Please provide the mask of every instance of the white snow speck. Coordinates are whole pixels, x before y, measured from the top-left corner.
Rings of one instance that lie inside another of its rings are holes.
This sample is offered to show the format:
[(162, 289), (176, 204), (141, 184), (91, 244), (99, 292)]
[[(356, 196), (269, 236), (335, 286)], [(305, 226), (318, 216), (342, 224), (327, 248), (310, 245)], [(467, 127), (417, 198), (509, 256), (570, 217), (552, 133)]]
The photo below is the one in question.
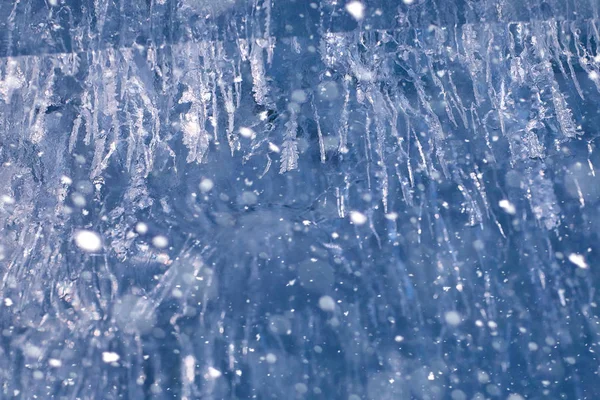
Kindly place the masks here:
[(273, 143), (269, 142), (269, 150), (275, 153), (279, 153), (280, 152), (280, 148), (276, 145)]
[(444, 318), (446, 322), (447, 323), (452, 326), (458, 326), (461, 322), (461, 317), (459, 313), (455, 311), (450, 311), (445, 313)]
[(214, 182), (210, 179), (206, 178), (200, 182), (199, 187), (202, 193), (206, 193), (212, 190), (214, 186)]
[(249, 138), (254, 138), (256, 135), (254, 131), (250, 128), (246, 127), (241, 127), (239, 130), (239, 132), (242, 137)]
[(14, 304), (12, 300), (9, 298), (5, 298), (4, 300), (4, 304), (6, 307), (10, 307)]
[(596, 80), (600, 79), (600, 74), (599, 74), (595, 71), (593, 71), (588, 74), (590, 75), (588, 75), (591, 80)]
[(152, 244), (157, 248), (158, 248), (162, 249), (167, 247), (169, 243), (167, 238), (166, 237), (161, 235), (156, 235), (152, 240)]
[(404, 341), (404, 337), (400, 335), (396, 335), (398, 336), (395, 336), (394, 340), (398, 343), (399, 343), (403, 341)]
[(434, 372), (430, 372), (428, 376), (428, 380), (433, 381), (435, 378), (434, 374), (432, 373)]
[(580, 268), (585, 269), (589, 268), (589, 265), (587, 264), (583, 255), (575, 253), (571, 253), (568, 257), (569, 261), (576, 265), (576, 266)]
[(23, 353), (28, 357), (34, 358), (38, 358), (42, 356), (43, 352), (43, 351), (40, 347), (27, 343), (23, 349)]
[(403, 3), (409, 5), (414, 3), (414, 0), (403, 0)]
[(512, 215), (516, 214), (516, 209), (514, 205), (509, 201), (505, 199), (501, 200), (500, 200), (498, 204), (505, 212)]
[(72, 194), (71, 199), (73, 203), (76, 207), (82, 208), (86, 206), (86, 200), (84, 196), (79, 193), (76, 192)]
[(362, 225), (366, 223), (368, 219), (365, 215), (360, 212), (356, 211), (351, 211), (350, 214), (350, 219), (353, 224), (358, 225)]
[(253, 205), (257, 203), (258, 199), (257, 195), (253, 192), (249, 191), (244, 191), (240, 197), (240, 200), (241, 204), (246, 205)]
[(195, 360), (194, 356), (190, 355), (189, 355), (184, 358), (185, 373), (186, 379), (190, 382), (194, 382), (195, 378)]
[(209, 367), (206, 376), (207, 379), (216, 379), (222, 376), (222, 372), (212, 367)]
[(291, 100), (296, 103), (301, 104), (307, 101), (307, 96), (304, 90), (298, 89), (299, 90), (294, 90), (291, 95)]
[(533, 342), (529, 342), (528, 345), (528, 349), (531, 351), (537, 351), (539, 347), (537, 344), (538, 343)]
[(136, 232), (139, 234), (146, 234), (148, 231), (148, 225), (143, 222), (138, 222), (135, 227)]
[(53, 367), (57, 368), (62, 366), (62, 361), (58, 359), (54, 359), (52, 358), (48, 360), (48, 364), (52, 367)]
[(322, 310), (327, 312), (331, 312), (335, 311), (335, 302), (333, 298), (329, 296), (322, 296), (319, 300), (318, 305), (319, 303), (319, 306)]
[(510, 394), (507, 398), (507, 400), (524, 400), (524, 397), (519, 394)]
[(102, 358), (103, 362), (108, 363), (112, 363), (117, 361), (121, 358), (120, 357), (117, 353), (113, 352), (103, 352), (102, 354)]
[(277, 359), (276, 355), (272, 353), (268, 353), (265, 358), (268, 363), (270, 364), (274, 364), (277, 360)]
[(394, 212), (392, 212), (385, 215), (385, 218), (391, 221), (393, 221), (397, 220), (398, 216), (398, 214)]
[(365, 5), (359, 1), (352, 1), (348, 3), (347, 3), (345, 9), (346, 7), (346, 10), (354, 19), (358, 20), (362, 20), (364, 17)]
[(14, 204), (15, 202), (14, 198), (13, 198), (10, 196), (6, 195), (2, 195), (1, 200), (4, 203), (10, 205)]
[(296, 383), (294, 387), (295, 387), (295, 389), (299, 394), (303, 394), (307, 393), (308, 389), (307, 385), (301, 382), (300, 383)]
[(88, 230), (79, 230), (74, 234), (75, 243), (80, 249), (86, 252), (95, 252), (99, 251), (102, 247), (102, 242), (101, 238), (98, 233)]

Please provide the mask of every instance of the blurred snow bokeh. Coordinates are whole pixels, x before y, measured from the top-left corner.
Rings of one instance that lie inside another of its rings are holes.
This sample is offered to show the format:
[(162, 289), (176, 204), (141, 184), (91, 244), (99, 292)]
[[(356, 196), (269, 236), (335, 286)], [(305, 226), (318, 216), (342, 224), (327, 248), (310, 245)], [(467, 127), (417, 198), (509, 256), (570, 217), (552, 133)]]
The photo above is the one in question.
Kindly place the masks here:
[(600, 331), (597, 304), (600, 199), (598, 131), (600, 124), (600, 4), (595, 0), (502, 1), (490, 0), (339, 1), (243, 0), (50, 0), (11, 3), (0, 11), (0, 398), (113, 399), (506, 399), (591, 399), (600, 397), (597, 354)]

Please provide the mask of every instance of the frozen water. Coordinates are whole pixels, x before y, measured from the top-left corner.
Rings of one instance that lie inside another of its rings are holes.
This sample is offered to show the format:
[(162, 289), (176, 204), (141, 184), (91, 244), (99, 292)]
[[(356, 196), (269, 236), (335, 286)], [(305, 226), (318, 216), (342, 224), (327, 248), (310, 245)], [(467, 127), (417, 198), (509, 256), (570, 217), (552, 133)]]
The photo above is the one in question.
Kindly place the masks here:
[(440, 399), (600, 399), (598, 352), (600, 325), (598, 308), (600, 211), (598, 128), (600, 124), (600, 3), (596, 0), (351, 0), (35, 0), (5, 1), (0, 10), (0, 370), (0, 399)]

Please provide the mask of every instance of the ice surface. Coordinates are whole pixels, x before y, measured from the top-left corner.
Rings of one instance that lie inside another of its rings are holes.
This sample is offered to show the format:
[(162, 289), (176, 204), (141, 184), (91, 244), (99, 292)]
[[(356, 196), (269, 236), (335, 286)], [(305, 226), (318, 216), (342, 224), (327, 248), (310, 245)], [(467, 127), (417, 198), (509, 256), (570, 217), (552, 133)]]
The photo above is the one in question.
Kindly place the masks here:
[(600, 399), (598, 352), (600, 325), (598, 309), (600, 210), (598, 131), (600, 124), (600, 3), (596, 0), (351, 0), (25, 0), (4, 2), (0, 12), (0, 399), (328, 399), (371, 400), (400, 399)]

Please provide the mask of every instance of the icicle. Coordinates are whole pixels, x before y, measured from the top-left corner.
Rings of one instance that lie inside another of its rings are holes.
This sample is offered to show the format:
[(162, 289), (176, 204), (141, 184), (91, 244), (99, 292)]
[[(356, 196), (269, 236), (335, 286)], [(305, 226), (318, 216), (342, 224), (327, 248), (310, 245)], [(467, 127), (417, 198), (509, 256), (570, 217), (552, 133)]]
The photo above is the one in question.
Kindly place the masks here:
[(545, 176), (545, 171), (540, 168), (528, 168), (527, 172), (528, 176), (527, 189), (526, 196), (530, 203), (530, 206), (536, 219), (543, 223), (544, 227), (549, 230), (556, 228), (560, 222), (560, 210), (552, 184)]
[(416, 132), (410, 128), (409, 132), (412, 132), (416, 142), (417, 148), (421, 157), (421, 165), (420, 167), (426, 171), (428, 171), (429, 167), (427, 162), (427, 158), (424, 151), (423, 147), (420, 141)]
[(527, 73), (523, 64), (522, 58), (518, 56), (511, 57), (510, 73), (510, 77), (512, 82), (518, 85), (523, 85), (526, 83)]
[(471, 118), (472, 122), (471, 126), (474, 132), (478, 131), (478, 127), (482, 127), (485, 133), (485, 137), (486, 145), (489, 151), (488, 154), (490, 159), (486, 161), (495, 163), (496, 161), (490, 139), (490, 134), (488, 129), (487, 124), (483, 124), (479, 116), (473, 102), (471, 109)]
[[(105, 156), (100, 160), (96, 160), (96, 154), (94, 155), (93, 168), (89, 178), (93, 179), (101, 174), (103, 170), (105, 170), (108, 166), (109, 161), (111, 157), (115, 151), (117, 147), (116, 142), (112, 142), (109, 146), (109, 150)], [(96, 142), (101, 144), (102, 150), (103, 153), (105, 143), (103, 139)], [(101, 152), (97, 154), (101, 157), (101, 153)]]
[(479, 170), (476, 164), (474, 167), (475, 172), (469, 172), (469, 176), (473, 182), (476, 188), (479, 193), (485, 207), (488, 217), (490, 214), (490, 205), (486, 194), (485, 185), (483, 179), (483, 174)]
[(486, 30), (489, 35), (489, 38), (486, 52), (485, 63), (485, 67), (486, 85), (488, 89), (488, 97), (491, 98), (493, 97), (493, 85), (492, 66), (493, 64), (492, 57), (494, 53), (494, 36), (492, 31), (488, 27)]
[(233, 66), (234, 76), (233, 80), (234, 84), (235, 92), (235, 97), (236, 101), (235, 105), (236, 109), (240, 107), (242, 98), (242, 71), (241, 60), (238, 60), (237, 65), (232, 62)]
[[(40, 143), (45, 136), (45, 123), (46, 111), (50, 104), (50, 99), (53, 94), (54, 79), (55, 77), (54, 68), (51, 68), (51, 70), (45, 78), (43, 82), (40, 82), (40, 87), (35, 92), (35, 96), (34, 105), (31, 109), (30, 114), (30, 140), (34, 143)], [(32, 72), (32, 79), (36, 80), (40, 79), (39, 62), (35, 62)], [(53, 60), (52, 64), (55, 64)]]
[(269, 105), (268, 95), (269, 91), (266, 80), (264, 63), (263, 58), (263, 48), (258, 43), (254, 42), (251, 47), (250, 60), (251, 68), (251, 72), (253, 80), (253, 91), (255, 100), (257, 104), (265, 106)]
[(81, 115), (78, 115), (75, 120), (73, 126), (69, 140), (69, 151), (71, 154), (73, 150), (77, 141), (78, 136), (82, 121), (82, 119)]
[[(414, 206), (413, 196), (411, 188), (412, 183), (408, 181), (404, 174), (400, 171), (399, 164), (395, 164), (396, 175), (397, 175), (399, 180), (404, 200), (409, 207)], [(410, 163), (409, 166), (409, 176), (412, 176), (410, 169)]]
[(183, 134), (183, 144), (188, 147), (189, 152), (187, 158), (187, 162), (196, 162), (201, 163), (203, 160), (208, 150), (210, 138), (209, 132), (208, 134), (200, 122), (198, 115), (190, 110), (183, 118), (182, 126)]
[[(384, 212), (388, 213), (388, 202), (389, 180), (387, 169), (387, 164), (385, 155), (385, 151), (386, 125), (390, 122), (387, 113), (386, 104), (382, 94), (376, 90), (370, 89), (367, 94), (367, 98), (368, 98), (373, 110), (375, 118), (376, 139), (377, 141), (376, 150), (379, 160), (377, 164), (380, 168), (380, 172), (378, 176), (381, 185), (382, 201), (384, 208)], [(391, 124), (395, 124), (394, 119)]]
[(546, 23), (549, 25), (549, 31), (552, 43), (554, 57), (555, 61), (559, 68), (563, 76), (567, 81), (567, 74), (564, 68), (564, 66), (561, 60), (561, 56), (565, 56), (568, 65), (570, 70), (572, 80), (577, 91), (582, 100), (584, 96), (578, 81), (574, 72), (571, 60), (571, 54), (568, 47), (562, 48), (560, 44), (558, 36), (557, 21), (555, 20), (551, 20)]
[(366, 171), (367, 185), (369, 192), (371, 189), (371, 142), (370, 137), (371, 131), (370, 133), (371, 127), (371, 118), (368, 111), (365, 114), (365, 136), (364, 134), (365, 144)]
[(237, 40), (238, 50), (238, 54), (240, 55), (241, 61), (247, 61), (250, 57), (250, 53), (248, 40), (242, 38), (238, 38)]
[(427, 98), (425, 91), (419, 79), (413, 71), (409, 71), (414, 80), (413, 83), (416, 89), (421, 104), (427, 113), (425, 117), (425, 120), (432, 134), (437, 156), (445, 176), (448, 177), (449, 173), (447, 163), (445, 159), (445, 149), (443, 144), (445, 137), (440, 120), (431, 107), (430, 103)]
[(478, 89), (477, 84), (479, 79), (478, 76), (482, 71), (482, 62), (475, 55), (479, 54), (480, 46), (477, 40), (477, 35), (473, 28), (473, 26), (469, 24), (464, 24), (462, 30), (462, 42), (464, 50), (463, 58), (465, 62), (472, 80), (473, 91), (477, 105), (480, 106), (484, 100)]
[(435, 71), (433, 65), (431, 58), (427, 56), (428, 66), (430, 73), (431, 78), (436, 86), (440, 89), (443, 100), (445, 110), (447, 115), (449, 119), (453, 124), (456, 128), (458, 126), (451, 108), (449, 100), (450, 98), (446, 92), (443, 84), (438, 76), (438, 72)]
[(99, 137), (95, 139), (94, 146), (94, 153), (91, 165), (90, 179), (92, 179), (99, 175), (100, 172), (102, 171), (101, 164), (104, 158), (104, 153), (106, 141), (105, 132), (104, 132), (99, 135)]
[(264, 37), (267, 42), (267, 61), (270, 66), (273, 60), (273, 56), (275, 44), (275, 37), (272, 36), (271, 31), (271, 25), (272, 15), (271, 17), (272, 9), (272, 0), (264, 0), (263, 5), (265, 12), (265, 28)]
[(580, 33), (573, 23), (570, 27), (579, 62), (579, 66), (588, 74), (588, 77), (595, 78), (591, 79), (600, 93), (600, 62), (598, 62), (598, 57), (600, 53), (597, 49), (596, 52), (596, 56), (592, 56), (588, 50), (584, 48), (580, 37)]
[(284, 136), (284, 141), (282, 146), (281, 159), (280, 174), (293, 170), (298, 168), (298, 150), (296, 138), (297, 130), (298, 128), (297, 117), (294, 111), (292, 111), (289, 120), (285, 125), (286, 130)]
[(211, 92), (211, 106), (212, 114), (209, 118), (210, 123), (213, 128), (213, 136), (215, 144), (219, 144), (218, 136), (219, 128), (219, 111), (217, 93), (217, 86), (215, 74), (213, 71), (208, 74)]
[(483, 222), (483, 217), (480, 209), (476, 201), (474, 200), (469, 191), (465, 186), (462, 179), (460, 175), (464, 174), (462, 170), (459, 170), (459, 174), (455, 174), (455, 180), (458, 184), (458, 188), (461, 193), (466, 201), (462, 206), (463, 212), (467, 213), (469, 217), (468, 226), (474, 226), (478, 224), (481, 225)]
[(325, 163), (326, 161), (325, 149), (322, 131), (321, 129), (320, 120), (317, 109), (313, 101), (311, 104), (313, 109), (314, 117), (315, 121), (317, 125), (317, 131), (319, 143), (320, 157), (321, 163)]
[(105, 67), (102, 72), (104, 94), (102, 101), (103, 105), (102, 110), (103, 114), (110, 116), (113, 124), (113, 128), (115, 131), (115, 135), (118, 135), (119, 131), (118, 117), (119, 105), (120, 100), (117, 96), (117, 87), (116, 78), (119, 74), (120, 66), (117, 64), (115, 55), (113, 52), (109, 52), (107, 56), (110, 66)]
[(588, 151), (588, 156), (587, 161), (588, 159), (588, 165), (590, 169), (591, 174), (594, 178), (596, 175), (594, 166), (591, 160), (591, 156), (593, 152), (592, 144), (589, 141), (587, 145)]
[(566, 101), (556, 85), (552, 85), (551, 90), (552, 95), (552, 99), (555, 109), (556, 117), (558, 121), (562, 131), (565, 136), (569, 138), (573, 138), (580, 134), (580, 132), (578, 128), (575, 124), (572, 118), (571, 110), (569, 109)]
[(26, 80), (21, 68), (20, 63), (15, 59), (9, 56), (6, 60), (6, 72), (4, 78), (0, 82), (0, 96), (6, 104), (10, 104), (14, 92), (22, 88), (26, 85)]
[(447, 74), (448, 76), (448, 81), (452, 90), (451, 90), (450, 94), (450, 99), (452, 100), (460, 115), (465, 128), (468, 127), (468, 123), (467, 112), (464, 106), (460, 96), (457, 88), (452, 78), (453, 73), (449, 70)]
[[(507, 97), (504, 80), (502, 80), (500, 86), (500, 93), (497, 100), (495, 106), (500, 124), (501, 131), (504, 137), (508, 137), (507, 136), (505, 125), (505, 114), (507, 114)], [(487, 124), (487, 114), (484, 120), (484, 124), (488, 125)], [(474, 109), (474, 107), (471, 108)]]
[(240, 149), (239, 137), (235, 132), (235, 107), (233, 99), (233, 92), (231, 87), (229, 86), (225, 88), (220, 79), (220, 89), (224, 100), (226, 113), (228, 118), (227, 133), (227, 137), (230, 148), (232, 155), (236, 151)]
[[(223, 46), (222, 42), (218, 42), (216, 45), (216, 55), (213, 55), (213, 67), (217, 72), (218, 75), (217, 80), (217, 84), (222, 97), (227, 115), (228, 124), (227, 125), (227, 138), (232, 156), (235, 151), (240, 149), (240, 145), (238, 135), (234, 132), (235, 124), (235, 107), (233, 95), (233, 88), (230, 86), (225, 84), (223, 69), (219, 67), (219, 60), (225, 58)], [(212, 106), (217, 106), (214, 102)]]
[(349, 85), (349, 77), (345, 77), (343, 81), (343, 86), (345, 95), (344, 100), (344, 104), (341, 113), (340, 122), (340, 126), (338, 131), (339, 135), (339, 140), (338, 151), (344, 155), (348, 150), (347, 146), (348, 126), (349, 111), (348, 108), (350, 96)]
[[(187, 54), (191, 54), (190, 61), (190, 74), (185, 77), (182, 83), (186, 84), (186, 89), (183, 93), (179, 103), (191, 103), (191, 107), (185, 114), (181, 116), (181, 128), (183, 132), (183, 142), (189, 150), (186, 160), (188, 163), (195, 162), (200, 163), (204, 161), (208, 150), (211, 137), (210, 133), (205, 129), (208, 116), (208, 108), (207, 104), (215, 97), (214, 92), (215, 88), (210, 86), (211, 79), (210, 75), (210, 56), (204, 47), (210, 44), (203, 43), (198, 53), (197, 48), (188, 47)], [(202, 56), (204, 63), (199, 63), (200, 56)], [(213, 74), (213, 84), (214, 82), (214, 72)], [(214, 102), (211, 106), (215, 107)]]

